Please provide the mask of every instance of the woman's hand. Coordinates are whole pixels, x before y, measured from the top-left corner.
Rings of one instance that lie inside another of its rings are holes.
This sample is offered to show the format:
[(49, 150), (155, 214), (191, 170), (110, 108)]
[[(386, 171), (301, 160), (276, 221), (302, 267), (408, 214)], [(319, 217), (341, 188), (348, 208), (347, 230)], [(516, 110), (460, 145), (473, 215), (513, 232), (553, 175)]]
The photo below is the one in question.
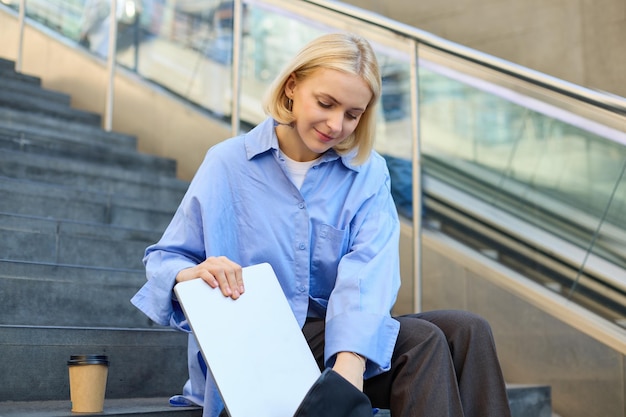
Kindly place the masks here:
[(361, 391), (363, 391), (363, 375), (365, 371), (365, 367), (366, 359), (352, 352), (338, 352), (335, 364), (332, 369), (355, 386), (357, 388)]
[(193, 267), (181, 270), (176, 277), (176, 282), (181, 282), (197, 278), (201, 278), (213, 288), (219, 287), (223, 295), (236, 300), (240, 295), (244, 293), (244, 287), (241, 266), (223, 256), (218, 257), (209, 257), (203, 262)]

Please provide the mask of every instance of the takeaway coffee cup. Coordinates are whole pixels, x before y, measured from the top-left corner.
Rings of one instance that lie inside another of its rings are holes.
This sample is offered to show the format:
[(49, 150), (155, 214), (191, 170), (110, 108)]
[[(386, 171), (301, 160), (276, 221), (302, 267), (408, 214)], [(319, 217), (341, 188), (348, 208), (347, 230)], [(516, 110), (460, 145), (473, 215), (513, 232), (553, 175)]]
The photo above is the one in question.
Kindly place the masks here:
[(104, 401), (109, 362), (107, 356), (103, 355), (72, 355), (67, 363), (69, 371), (70, 393), (71, 403), (73, 412), (102, 412), (104, 407)]

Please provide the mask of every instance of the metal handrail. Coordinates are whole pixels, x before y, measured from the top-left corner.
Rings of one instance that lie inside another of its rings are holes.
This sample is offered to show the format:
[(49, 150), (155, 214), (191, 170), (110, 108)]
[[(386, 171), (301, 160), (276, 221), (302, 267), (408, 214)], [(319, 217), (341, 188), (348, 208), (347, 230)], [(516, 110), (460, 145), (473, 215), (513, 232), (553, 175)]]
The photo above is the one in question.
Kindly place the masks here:
[(25, 23), (25, 18), (26, 0), (20, 0), (18, 20), (18, 28), (19, 34), (18, 34), (17, 57), (15, 69), (19, 72), (22, 70), (23, 52), (23, 43)]
[(463, 59), (498, 71), (533, 84), (585, 102), (616, 113), (626, 115), (626, 98), (621, 97), (583, 87), (531, 69), (513, 63), (447, 40), (433, 34), (369, 11), (358, 8), (354, 6), (329, 0), (303, 0), (303, 1), (355, 18), (413, 39), (422, 44)]
[(112, 123), (114, 102), (116, 59), (115, 54), (117, 47), (117, 19), (116, 21), (117, 0), (110, 0), (110, 13), (109, 18), (111, 22), (109, 29), (109, 41), (107, 59), (107, 73), (108, 77), (105, 103), (104, 120), (104, 129), (110, 132), (112, 129)]
[[(373, 25), (412, 39), (421, 44), (473, 63), (499, 72), (529, 83), (564, 95), (621, 115), (626, 115), (626, 98), (608, 93), (587, 88), (505, 60), (470, 48), (445, 39), (428, 32), (394, 20), (368, 10), (361, 9), (355, 6), (331, 0), (302, 0), (305, 2)], [(19, 15), (19, 26), (23, 28), (25, 15), (26, 0), (20, 0)], [(16, 68), (21, 69), (22, 35), (22, 28), (18, 40), (18, 50)]]

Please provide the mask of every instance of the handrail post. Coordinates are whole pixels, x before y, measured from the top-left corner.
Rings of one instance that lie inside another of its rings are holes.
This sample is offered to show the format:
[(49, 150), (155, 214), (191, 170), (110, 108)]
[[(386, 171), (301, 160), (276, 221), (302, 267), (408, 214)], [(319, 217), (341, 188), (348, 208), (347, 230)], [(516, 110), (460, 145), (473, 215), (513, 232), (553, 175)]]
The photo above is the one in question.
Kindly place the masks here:
[(413, 226), (413, 247), (414, 297), (413, 304), (414, 312), (421, 312), (422, 306), (422, 247), (421, 243), (422, 229), (422, 208), (423, 204), (422, 193), (421, 152), (420, 117), (419, 88), (419, 72), (418, 41), (414, 39), (411, 55), (410, 91), (411, 101), (411, 133), (413, 146), (412, 147), (412, 190), (413, 196), (412, 200)]
[(232, 82), (231, 123), (232, 135), (235, 136), (239, 134), (240, 126), (240, 112), (241, 80), (241, 65), (243, 29), (243, 9), (242, 0), (235, 0), (233, 6), (233, 34), (232, 57)]
[(113, 109), (114, 93), (116, 49), (117, 31), (117, 0), (111, 0), (110, 20), (108, 52), (107, 57), (107, 69), (108, 79), (106, 91), (105, 113), (104, 128), (107, 132), (112, 130), (112, 119)]
[(17, 57), (15, 67), (17, 72), (21, 72), (22, 68), (23, 54), (23, 42), (25, 22), (25, 18), (26, 0), (20, 0), (20, 4), (18, 18), (19, 31), (18, 38), (18, 46)]

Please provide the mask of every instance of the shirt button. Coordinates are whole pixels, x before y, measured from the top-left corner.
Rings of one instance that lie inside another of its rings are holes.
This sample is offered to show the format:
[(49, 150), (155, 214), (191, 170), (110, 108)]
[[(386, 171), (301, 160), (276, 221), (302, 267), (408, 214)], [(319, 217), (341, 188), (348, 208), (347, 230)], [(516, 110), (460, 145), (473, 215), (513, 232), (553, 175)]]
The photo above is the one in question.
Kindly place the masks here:
[(303, 243), (301, 243), (300, 242), (299, 247), (300, 250), (304, 250), (306, 247), (307, 246)]
[(298, 205), (299, 208), (302, 209), (306, 206), (305, 205), (303, 202), (300, 202)]
[(300, 286), (296, 289), (298, 289), (298, 291), (302, 292), (306, 292), (304, 291), (306, 290), (304, 286)]

